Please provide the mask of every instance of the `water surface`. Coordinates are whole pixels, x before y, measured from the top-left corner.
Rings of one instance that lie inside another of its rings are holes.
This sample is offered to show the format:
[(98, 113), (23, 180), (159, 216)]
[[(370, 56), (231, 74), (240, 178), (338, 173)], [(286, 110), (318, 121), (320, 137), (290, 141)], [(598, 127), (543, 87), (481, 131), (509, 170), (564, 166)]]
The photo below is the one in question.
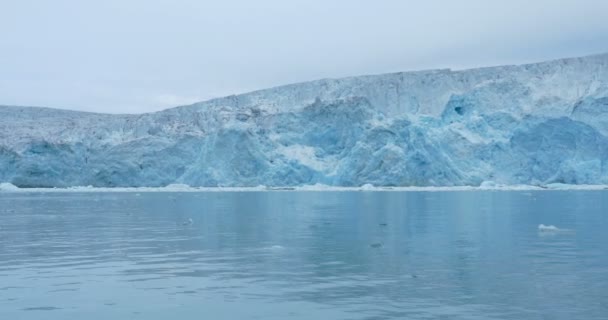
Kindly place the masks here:
[[(0, 319), (412, 319), (608, 319), (608, 191), (455, 191), (451, 192), (240, 192), (212, 193), (0, 193)], [(539, 232), (538, 224), (559, 226), (560, 232)]]

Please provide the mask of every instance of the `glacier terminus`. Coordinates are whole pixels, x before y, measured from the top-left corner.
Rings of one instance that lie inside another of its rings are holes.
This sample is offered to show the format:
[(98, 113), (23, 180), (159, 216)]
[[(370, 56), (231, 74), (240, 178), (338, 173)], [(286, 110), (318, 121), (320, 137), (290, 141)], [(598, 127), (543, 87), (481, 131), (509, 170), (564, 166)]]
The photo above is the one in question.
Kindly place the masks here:
[(295, 186), (322, 184), (332, 186), (478, 186), (483, 183), (543, 185), (553, 183), (576, 184), (608, 184), (608, 54), (516, 66), (493, 67), (460, 71), (436, 70), (329, 79), (290, 85), (217, 99), (146, 114), (112, 115), (33, 107), (0, 106), (0, 181), (20, 187), (159, 187), (175, 184), (212, 187)]

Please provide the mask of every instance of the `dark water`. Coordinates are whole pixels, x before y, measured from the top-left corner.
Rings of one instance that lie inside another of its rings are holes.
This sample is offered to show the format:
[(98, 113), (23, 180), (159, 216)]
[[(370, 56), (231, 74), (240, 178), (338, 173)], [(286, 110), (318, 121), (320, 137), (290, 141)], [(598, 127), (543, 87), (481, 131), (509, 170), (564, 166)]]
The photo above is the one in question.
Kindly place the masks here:
[[(0, 319), (569, 319), (608, 319), (608, 191), (471, 192), (271, 192), (213, 193), (126, 193), (0, 194)], [(564, 230), (557, 232), (538, 232), (538, 224), (552, 224)]]

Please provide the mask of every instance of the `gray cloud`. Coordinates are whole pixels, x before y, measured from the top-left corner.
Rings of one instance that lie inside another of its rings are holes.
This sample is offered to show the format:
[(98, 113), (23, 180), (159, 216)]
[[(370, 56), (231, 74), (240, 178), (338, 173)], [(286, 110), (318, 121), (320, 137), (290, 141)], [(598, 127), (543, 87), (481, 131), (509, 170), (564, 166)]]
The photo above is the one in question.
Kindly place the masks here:
[(520, 0), (504, 1), (387, 1), (260, 0), (256, 1), (232, 0), (218, 2), (190, 0), (174, 1), (165, 0), (47, 1), (22, 0), (3, 3), (0, 12), (0, 104), (35, 105), (114, 113), (151, 111), (204, 99), (284, 84), (321, 78), (435, 68), (461, 68), (530, 62), (561, 57), (584, 55), (608, 51), (608, 2), (601, 0), (524, 1)]

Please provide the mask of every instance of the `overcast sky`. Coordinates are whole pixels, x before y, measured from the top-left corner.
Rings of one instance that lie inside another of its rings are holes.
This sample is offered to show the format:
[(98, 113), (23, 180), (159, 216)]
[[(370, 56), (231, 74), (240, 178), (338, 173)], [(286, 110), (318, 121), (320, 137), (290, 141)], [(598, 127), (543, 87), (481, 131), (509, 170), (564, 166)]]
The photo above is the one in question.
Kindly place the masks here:
[(153, 111), (217, 97), (285, 84), (322, 78), (440, 68), (458, 69), (493, 65), (522, 63), (608, 52), (608, 0), (511, 0), (507, 1), (473, 0), (447, 1), (359, 0), (233, 0), (213, 1), (191, 0), (37, 0), (0, 0), (0, 104), (42, 106), (112, 113), (135, 113)]

